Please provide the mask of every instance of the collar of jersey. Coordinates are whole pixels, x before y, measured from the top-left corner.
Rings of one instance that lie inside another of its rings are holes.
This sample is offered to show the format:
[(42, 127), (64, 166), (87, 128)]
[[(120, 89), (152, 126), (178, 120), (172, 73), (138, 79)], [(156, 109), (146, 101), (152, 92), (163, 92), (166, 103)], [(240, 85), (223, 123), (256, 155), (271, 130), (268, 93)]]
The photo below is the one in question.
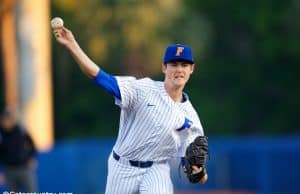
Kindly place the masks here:
[[(174, 102), (169, 95), (166, 90), (164, 86), (164, 82), (161, 81), (157, 81), (157, 85), (158, 85), (161, 92), (162, 96), (164, 96), (168, 98), (172, 101)], [(189, 99), (188, 95), (184, 92), (183, 93), (183, 100), (182, 102), (178, 102), (179, 104), (182, 103), (186, 103)], [(175, 103), (177, 103), (176, 101)]]

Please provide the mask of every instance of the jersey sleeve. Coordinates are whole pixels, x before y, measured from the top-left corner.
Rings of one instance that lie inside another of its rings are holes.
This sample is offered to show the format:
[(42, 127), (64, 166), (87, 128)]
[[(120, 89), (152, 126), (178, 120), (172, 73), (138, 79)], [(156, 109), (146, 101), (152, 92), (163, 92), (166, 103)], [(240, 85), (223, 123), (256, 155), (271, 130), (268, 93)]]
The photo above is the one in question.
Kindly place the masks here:
[(139, 94), (139, 90), (138, 83), (135, 77), (129, 76), (116, 76), (117, 83), (119, 87), (120, 93), (120, 99), (116, 98), (115, 101), (116, 104), (122, 108), (131, 108), (136, 104), (138, 103), (139, 97), (138, 99)]
[(110, 94), (112, 95), (117, 99), (121, 100), (121, 96), (119, 87), (117, 81), (115, 77), (107, 73), (101, 69), (98, 74), (95, 78), (93, 78), (94, 83), (95, 83), (104, 89)]
[(115, 103), (122, 108), (127, 108), (132, 106), (137, 103), (138, 97), (138, 90), (137, 81), (135, 77), (127, 76), (113, 76), (107, 73), (101, 69), (98, 74), (94, 79), (93, 77), (93, 82), (97, 84), (99, 86), (115, 97)]

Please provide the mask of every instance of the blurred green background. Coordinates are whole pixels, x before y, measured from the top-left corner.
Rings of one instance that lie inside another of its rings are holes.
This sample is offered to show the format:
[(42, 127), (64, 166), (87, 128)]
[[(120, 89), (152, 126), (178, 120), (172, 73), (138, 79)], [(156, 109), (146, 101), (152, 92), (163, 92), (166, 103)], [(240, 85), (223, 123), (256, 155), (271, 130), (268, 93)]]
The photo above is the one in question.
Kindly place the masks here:
[[(193, 48), (197, 66), (196, 71), (186, 88), (192, 102), (199, 113), (206, 133), (210, 135), (266, 135), (293, 134), (299, 132), (299, 123), (297, 119), (300, 114), (299, 64), (300, 60), (300, 27), (299, 23), (300, 5), (297, 1), (269, 0), (237, 1), (201, 0), (195, 1), (163, 0), (147, 1), (121, 0), (99, 1), (89, 0), (84, 2), (67, 0), (63, 1), (52, 1), (52, 16), (60, 16), (64, 18), (66, 26), (72, 30), (80, 44), (93, 60), (107, 71), (113, 74), (134, 75), (138, 77), (145, 76), (161, 79), (162, 75), (160, 67), (164, 50), (169, 43), (186, 43)], [(56, 137), (85, 136), (109, 136), (117, 133), (119, 109), (113, 105), (113, 99), (99, 88), (99, 90), (84, 77), (70, 56), (61, 46), (54, 42), (53, 46), (55, 103), (55, 121)]]
[[(168, 44), (177, 43), (185, 43), (192, 47), (196, 63), (196, 71), (186, 87), (186, 91), (200, 116), (205, 132), (208, 136), (281, 135), (290, 135), (299, 134), (300, 125), (297, 120), (300, 114), (300, 89), (299, 85), (300, 59), (300, 20), (300, 3), (296, 0), (262, 0), (242, 1), (234, 0), (230, 1), (212, 0), (208, 1), (200, 0), (154, 0), (150, 1), (142, 0), (87, 0), (83, 1), (63, 0), (51, 0), (51, 13), (52, 17), (58, 16), (64, 18), (65, 26), (72, 31), (84, 51), (98, 64), (109, 73), (116, 75), (132, 75), (138, 77), (148, 76), (159, 80), (164, 79), (160, 69), (164, 50)], [(83, 75), (67, 51), (52, 38), (52, 46), (55, 139), (82, 137), (116, 136), (118, 129), (119, 110), (112, 97), (92, 83), (88, 78)], [(4, 96), (1, 92), (0, 101), (4, 105)], [(0, 91), (3, 92), (3, 84), (0, 84)]]

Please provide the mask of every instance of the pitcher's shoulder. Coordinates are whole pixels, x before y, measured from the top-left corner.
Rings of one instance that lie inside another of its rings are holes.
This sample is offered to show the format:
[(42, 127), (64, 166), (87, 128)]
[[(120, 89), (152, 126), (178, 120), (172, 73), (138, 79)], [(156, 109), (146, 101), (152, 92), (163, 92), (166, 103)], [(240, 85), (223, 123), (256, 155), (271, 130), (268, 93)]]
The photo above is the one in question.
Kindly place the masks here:
[(158, 87), (156, 83), (157, 81), (154, 80), (148, 77), (147, 77), (137, 80), (137, 84), (138, 86), (147, 90), (158, 90)]

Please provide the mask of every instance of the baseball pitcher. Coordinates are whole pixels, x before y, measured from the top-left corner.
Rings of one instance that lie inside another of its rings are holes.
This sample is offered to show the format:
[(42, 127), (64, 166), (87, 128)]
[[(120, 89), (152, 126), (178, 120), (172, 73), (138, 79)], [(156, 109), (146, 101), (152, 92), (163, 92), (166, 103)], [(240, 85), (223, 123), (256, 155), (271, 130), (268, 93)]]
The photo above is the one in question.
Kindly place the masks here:
[(191, 48), (186, 45), (180, 44), (176, 44), (168, 46), (165, 52), (162, 65), (162, 71), (165, 75), (164, 81), (155, 81), (149, 78), (136, 79), (135, 77), (125, 76), (114, 76), (106, 72), (93, 62), (82, 50), (75, 39), (71, 31), (62, 26), (54, 29), (56, 40), (68, 50), (78, 64), (81, 70), (98, 85), (114, 97), (116, 105), (120, 107), (121, 112), (120, 117), (119, 131), (117, 139), (108, 160), (108, 172), (106, 188), (106, 194), (132, 194), (136, 193), (145, 194), (173, 194), (173, 187), (170, 176), (170, 169), (168, 159), (179, 156), (183, 158), (182, 165), (189, 180), (193, 183), (205, 183), (208, 176), (205, 168), (208, 149), (207, 139), (204, 135), (203, 129), (198, 115), (192, 105), (187, 94), (182, 91), (194, 70), (195, 65), (193, 60)]

